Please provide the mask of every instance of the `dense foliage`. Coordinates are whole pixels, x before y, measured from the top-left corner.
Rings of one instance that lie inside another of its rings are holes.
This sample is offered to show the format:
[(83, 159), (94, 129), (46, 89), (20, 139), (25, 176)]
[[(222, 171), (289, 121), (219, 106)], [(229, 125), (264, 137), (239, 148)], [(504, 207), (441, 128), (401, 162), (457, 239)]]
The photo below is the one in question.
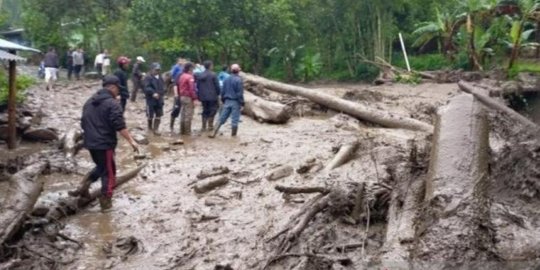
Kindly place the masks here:
[[(403, 31), (414, 69), (458, 68), (483, 69), (505, 65), (509, 70), (522, 48), (536, 46), (535, 40), (539, 40), (538, 26), (540, 19), (537, 0), (452, 0), (444, 1), (422, 0), (249, 0), (226, 1), (214, 0), (103, 0), (81, 1), (59, 0), (22, 0), (22, 21), (35, 45), (43, 49), (50, 45), (65, 49), (69, 46), (82, 46), (92, 55), (105, 47), (115, 55), (125, 54), (131, 57), (141, 54), (154, 61), (171, 64), (180, 56), (199, 62), (210, 58), (218, 65), (239, 61), (249, 71), (287, 80), (308, 80), (320, 78), (355, 80), (373, 78), (378, 72), (376, 67), (365, 62), (380, 59), (404, 67), (397, 34)], [(428, 52), (431, 56), (417, 56)]]
[[(16, 79), (16, 89), (18, 89), (17, 94), (17, 102), (22, 102), (25, 96), (23, 91), (35, 83), (35, 80), (31, 77), (22, 75), (18, 75)], [(4, 72), (0, 72), (0, 106), (8, 104), (7, 103), (9, 91), (8, 86), (8, 75)]]

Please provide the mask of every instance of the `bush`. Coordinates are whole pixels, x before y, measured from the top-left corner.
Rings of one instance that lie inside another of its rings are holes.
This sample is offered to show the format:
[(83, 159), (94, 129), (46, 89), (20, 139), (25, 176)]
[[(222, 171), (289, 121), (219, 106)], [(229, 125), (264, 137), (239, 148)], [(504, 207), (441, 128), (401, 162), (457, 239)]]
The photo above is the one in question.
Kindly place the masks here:
[[(451, 68), (453, 67), (452, 63), (441, 54), (426, 54), (422, 55), (413, 55), (409, 56), (409, 62), (412, 69), (418, 71), (440, 70), (443, 69)], [(403, 54), (399, 53), (395, 53), (394, 58), (393, 65), (406, 69), (406, 63), (404, 59)]]
[[(25, 95), (25, 90), (34, 84), (36, 80), (31, 77), (23, 75), (18, 75), (16, 79), (17, 98), (17, 102), (20, 103), (24, 101)], [(4, 72), (0, 72), (0, 105), (6, 105), (8, 100), (9, 90), (8, 81), (8, 77)]]

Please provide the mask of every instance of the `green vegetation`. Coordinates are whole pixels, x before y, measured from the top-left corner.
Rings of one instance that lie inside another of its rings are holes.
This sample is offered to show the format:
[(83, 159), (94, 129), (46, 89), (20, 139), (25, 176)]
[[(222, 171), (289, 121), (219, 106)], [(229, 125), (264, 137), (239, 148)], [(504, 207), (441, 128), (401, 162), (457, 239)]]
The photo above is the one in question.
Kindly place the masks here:
[(510, 78), (515, 78), (519, 72), (526, 72), (535, 73), (540, 75), (540, 63), (536, 62), (526, 61), (518, 61), (514, 63), (514, 65), (510, 69), (508, 73), (508, 74)]
[[(35, 80), (31, 77), (23, 75), (20, 75), (16, 77), (17, 101), (19, 103), (24, 101), (25, 95), (25, 90), (34, 84), (35, 84)], [(0, 105), (4, 105), (7, 104), (8, 96), (9, 92), (8, 85), (8, 76), (4, 72), (0, 72)]]
[(540, 42), (540, 0), (450, 0), (446, 1), (416, 0), (371, 1), (365, 0), (339, 0), (329, 1), (307, 0), (239, 0), (231, 2), (216, 0), (108, 0), (77, 1), (63, 0), (12, 0), (2, 9), (12, 15), (22, 6), (22, 16), (12, 16), (8, 21), (22, 23), (27, 30), (28, 36), (40, 50), (54, 45), (61, 51), (74, 46), (82, 46), (92, 58), (96, 52), (106, 48), (115, 56), (126, 55), (132, 58), (141, 54), (151, 61), (159, 61), (165, 66), (172, 65), (177, 57), (184, 57), (196, 62), (213, 59), (217, 66), (239, 62), (244, 70), (289, 81), (305, 81), (317, 79), (370, 80), (378, 74), (378, 69), (366, 61), (383, 61), (405, 68), (397, 35), (402, 31), (410, 56), (411, 67), (416, 70), (430, 70), (444, 68), (462, 68), (472, 70), (483, 70), (504, 65), (510, 70), (521, 48)]

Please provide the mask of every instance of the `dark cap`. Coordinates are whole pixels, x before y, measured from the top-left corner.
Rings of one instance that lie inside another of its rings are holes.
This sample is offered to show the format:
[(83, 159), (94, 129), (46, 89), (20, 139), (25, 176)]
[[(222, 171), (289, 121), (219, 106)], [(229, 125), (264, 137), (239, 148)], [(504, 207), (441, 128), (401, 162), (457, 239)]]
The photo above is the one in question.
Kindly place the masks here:
[(108, 85), (118, 85), (116, 86), (120, 87), (120, 81), (118, 77), (114, 75), (106, 75), (103, 79), (102, 86), (104, 87)]

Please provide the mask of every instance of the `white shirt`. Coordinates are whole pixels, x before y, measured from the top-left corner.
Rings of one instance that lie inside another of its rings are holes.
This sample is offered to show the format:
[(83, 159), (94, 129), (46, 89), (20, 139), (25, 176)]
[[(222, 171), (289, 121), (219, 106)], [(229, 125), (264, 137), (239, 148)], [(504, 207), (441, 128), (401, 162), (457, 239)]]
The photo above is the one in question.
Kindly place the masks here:
[(105, 54), (101, 53), (97, 55), (96, 56), (94, 65), (95, 63), (95, 65), (99, 64), (103, 64)]

